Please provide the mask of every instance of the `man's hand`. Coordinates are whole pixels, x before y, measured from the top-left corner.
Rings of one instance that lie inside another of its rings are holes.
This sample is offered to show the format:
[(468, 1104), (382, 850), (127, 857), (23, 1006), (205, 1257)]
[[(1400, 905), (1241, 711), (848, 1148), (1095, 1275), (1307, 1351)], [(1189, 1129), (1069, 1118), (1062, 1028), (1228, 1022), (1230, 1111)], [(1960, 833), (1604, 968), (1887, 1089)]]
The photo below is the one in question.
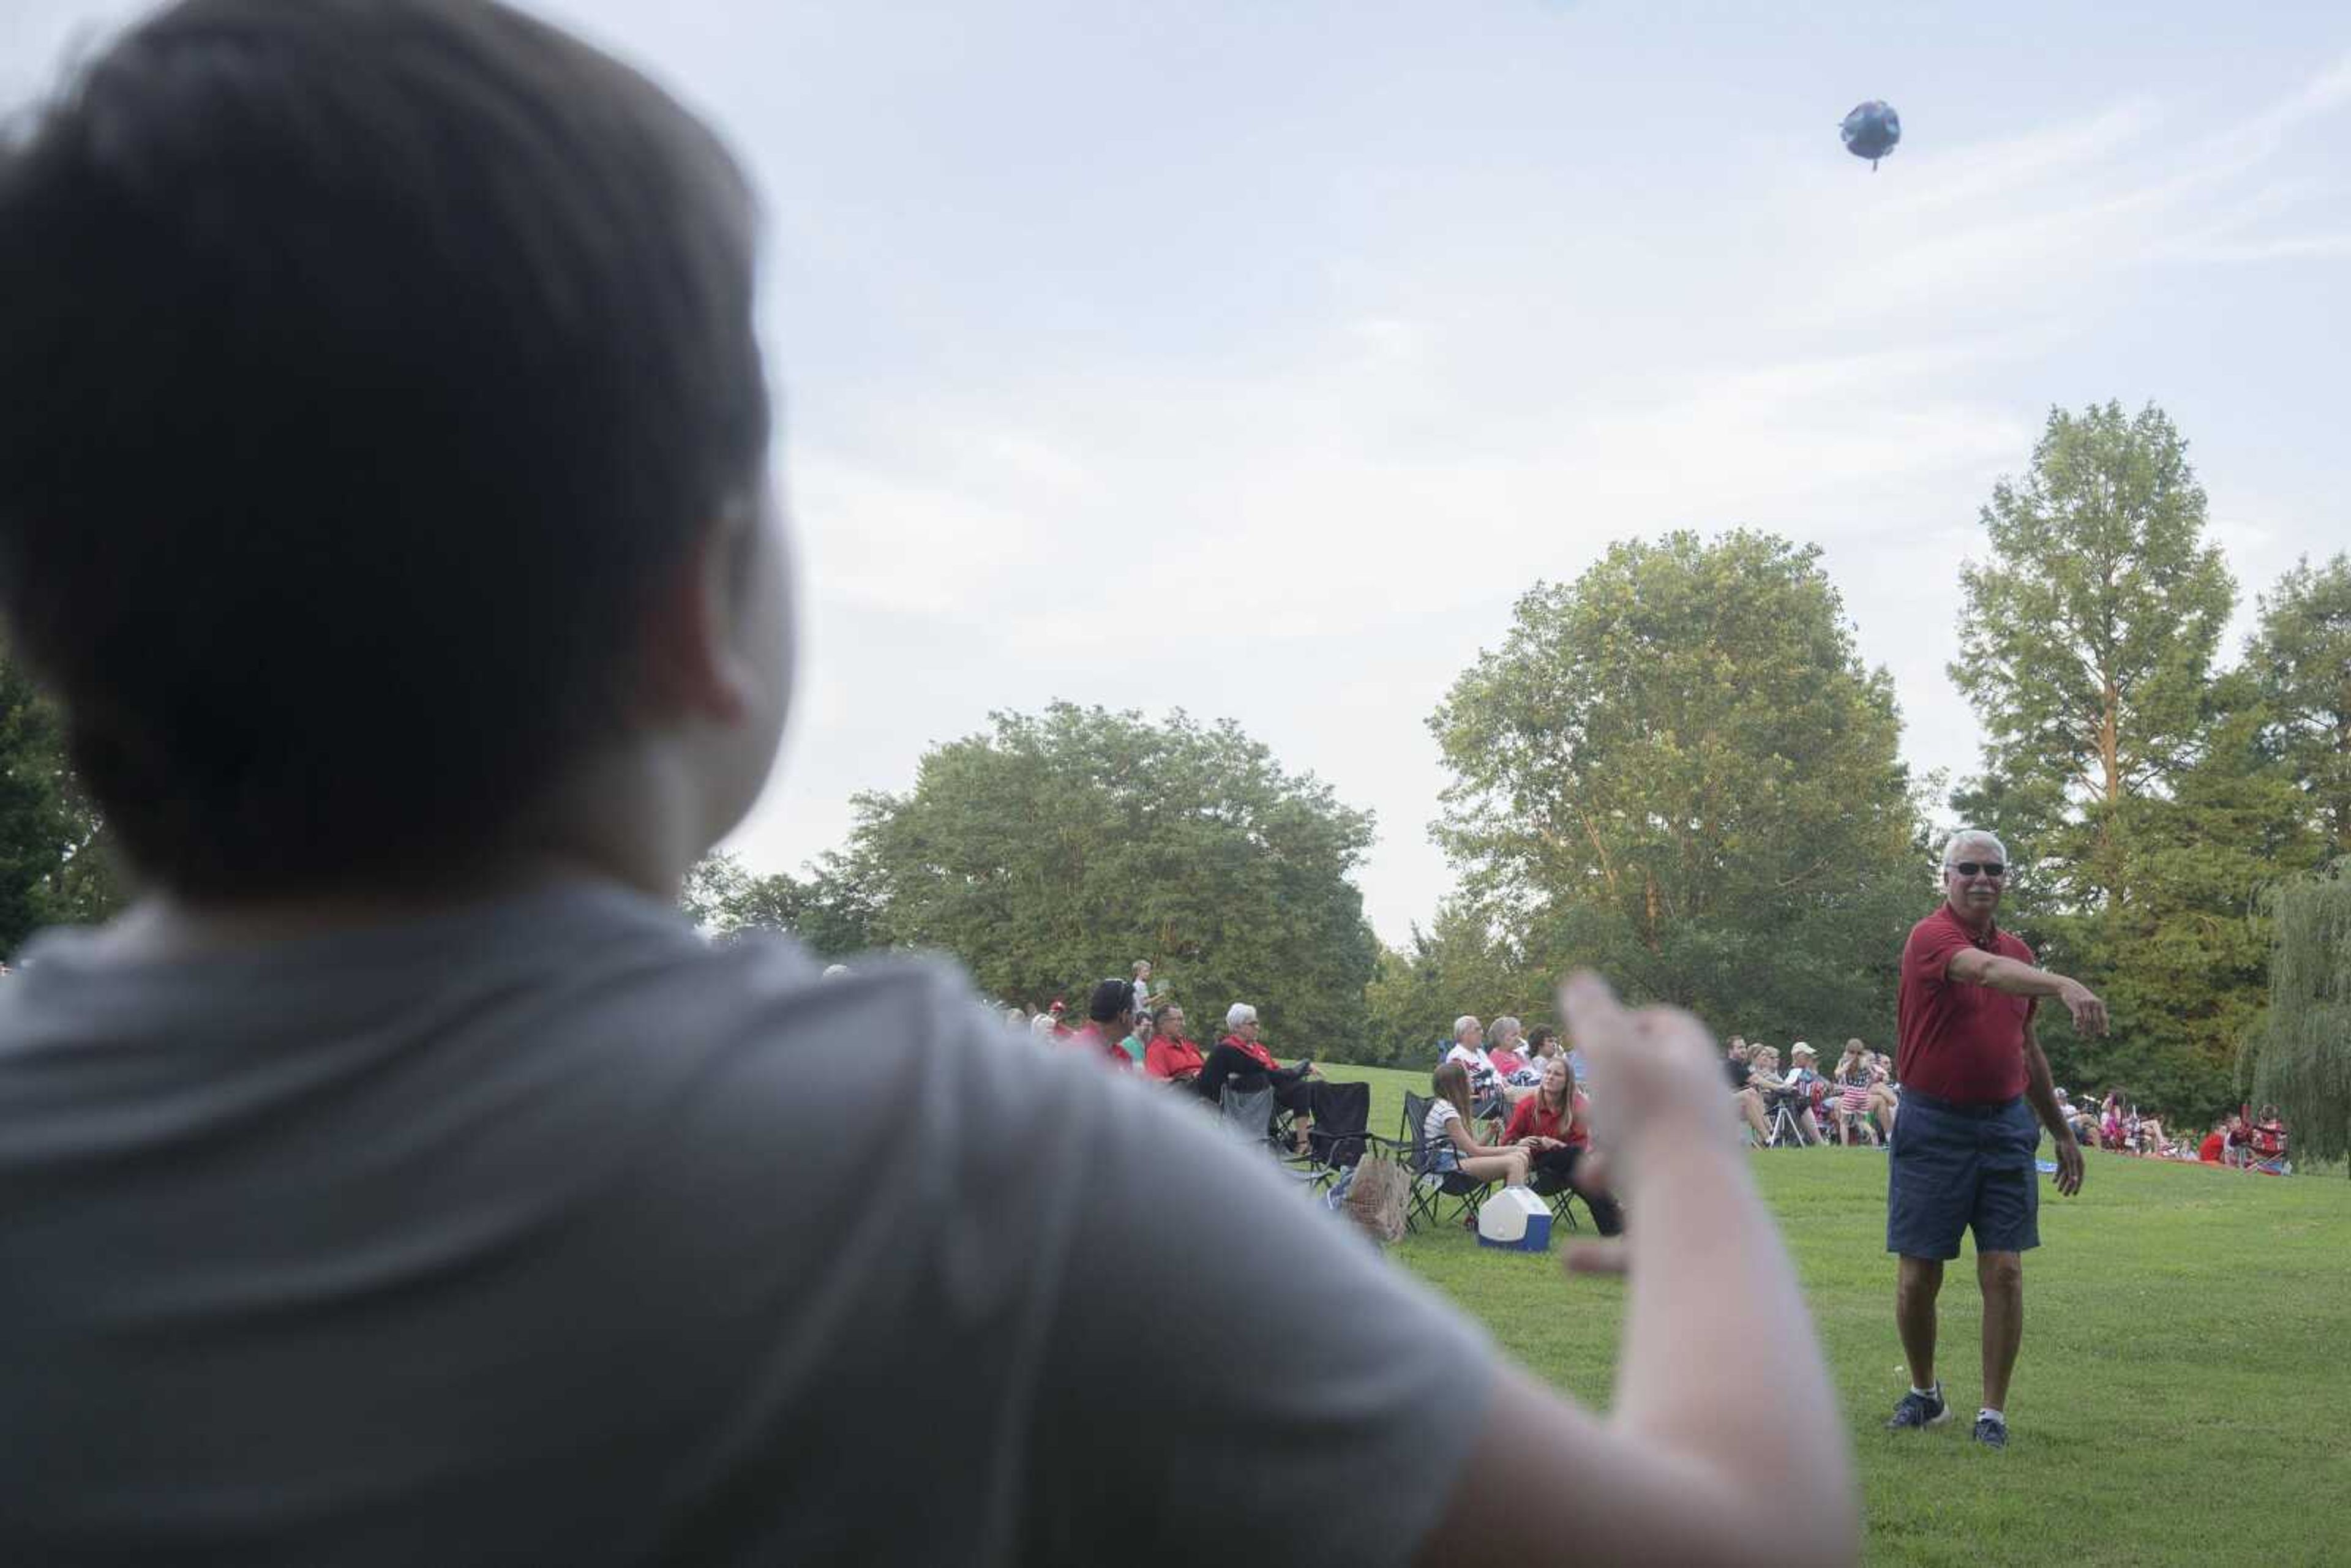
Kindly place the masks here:
[(2079, 1143), (2069, 1129), (2055, 1137), (2055, 1149), (2058, 1170), (2056, 1174), (2056, 1186), (2061, 1195), (2068, 1197), (2078, 1195), (2084, 1181), (2085, 1163)]
[(2103, 1000), (2076, 980), (2064, 979), (2058, 997), (2069, 1011), (2075, 1031), (2085, 1037), (2101, 1036), (2106, 1032), (2108, 1025), (2106, 1008)]

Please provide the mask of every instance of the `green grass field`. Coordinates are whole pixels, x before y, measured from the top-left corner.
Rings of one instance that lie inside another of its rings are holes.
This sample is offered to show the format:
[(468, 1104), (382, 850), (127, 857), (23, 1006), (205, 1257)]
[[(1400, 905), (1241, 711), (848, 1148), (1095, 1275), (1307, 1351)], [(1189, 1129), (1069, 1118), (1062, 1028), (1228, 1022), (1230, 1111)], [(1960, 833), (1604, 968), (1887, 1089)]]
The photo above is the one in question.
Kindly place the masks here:
[[(1896, 1437), (1880, 1426), (1907, 1385), (1892, 1319), (1893, 1265), (1883, 1250), (1885, 1156), (1868, 1149), (1754, 1152), (1749, 1158), (1792, 1252), (1848, 1420), (1864, 1493), (1868, 1563), (1928, 1564), (2351, 1564), (2351, 1184), (2339, 1172), (2281, 1179), (2093, 1153), (2078, 1199), (2043, 1190), (2041, 1249), (2028, 1255), (2025, 1342), (2008, 1402), (2012, 1443), (2001, 1455), (1976, 1449), (1966, 1432), (1979, 1398), (1979, 1307), (1970, 1254), (1949, 1266), (1942, 1298), (1940, 1372), (1959, 1417), (1948, 1428)], [(1393, 1254), (1477, 1316), (1513, 1357), (1588, 1404), (1606, 1405), (1624, 1294), (1615, 1280), (1563, 1276), (1555, 1260), (1494, 1252), (1460, 1229), (1412, 1235)], [(1374, 1083), (1373, 1131), (1394, 1133), (1405, 1088), (1425, 1092), (1422, 1074), (1330, 1065), (1326, 1075)], [(1763, 1353), (1789, 1325), (1750, 1321), (1726, 1301), (1721, 1322)]]

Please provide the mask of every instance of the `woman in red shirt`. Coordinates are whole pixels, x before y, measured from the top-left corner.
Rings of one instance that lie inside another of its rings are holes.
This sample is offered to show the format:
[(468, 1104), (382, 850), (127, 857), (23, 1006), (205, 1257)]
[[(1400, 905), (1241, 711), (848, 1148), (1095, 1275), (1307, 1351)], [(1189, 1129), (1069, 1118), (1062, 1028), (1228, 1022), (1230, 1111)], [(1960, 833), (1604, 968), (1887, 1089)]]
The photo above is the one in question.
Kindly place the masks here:
[(1253, 1005), (1235, 1002), (1227, 1014), (1228, 1033), (1207, 1057), (1203, 1071), (1194, 1080), (1194, 1090), (1212, 1105), (1218, 1103), (1225, 1082), (1238, 1078), (1246, 1089), (1263, 1082), (1273, 1087), (1278, 1105), (1291, 1113), (1298, 1153), (1309, 1152), (1312, 1082), (1317, 1081), (1311, 1061), (1302, 1059), (1292, 1067), (1283, 1067), (1260, 1040), (1259, 1017)]
[(1183, 1035), (1185, 1017), (1181, 1007), (1171, 1003), (1162, 1008), (1155, 1019), (1154, 1033), (1145, 1051), (1144, 1067), (1147, 1077), (1186, 1085), (1198, 1076), (1204, 1065), (1204, 1057), (1197, 1045)]
[(1533, 1184), (1539, 1191), (1552, 1192), (1570, 1186), (1585, 1201), (1602, 1235), (1616, 1236), (1624, 1230), (1621, 1208), (1604, 1184), (1604, 1158), (1590, 1147), (1584, 1097), (1573, 1088), (1569, 1065), (1563, 1057), (1544, 1057), (1539, 1090), (1516, 1103), (1502, 1136), (1503, 1144), (1528, 1146), (1532, 1155)]

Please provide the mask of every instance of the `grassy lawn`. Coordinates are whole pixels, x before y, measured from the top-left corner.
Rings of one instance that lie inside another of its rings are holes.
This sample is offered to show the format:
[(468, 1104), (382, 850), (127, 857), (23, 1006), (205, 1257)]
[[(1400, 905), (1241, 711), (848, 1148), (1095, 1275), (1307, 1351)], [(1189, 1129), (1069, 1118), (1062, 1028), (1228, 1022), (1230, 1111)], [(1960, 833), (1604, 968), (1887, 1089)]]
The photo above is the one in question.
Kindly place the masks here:
[[(1980, 1396), (1978, 1303), (1970, 1253), (1949, 1267), (1942, 1300), (1941, 1374), (1959, 1417), (1948, 1428), (1896, 1438), (1880, 1427), (1907, 1384), (1892, 1320), (1893, 1265), (1883, 1250), (1885, 1156), (1864, 1148), (1754, 1153), (1763, 1193), (1791, 1247), (1848, 1418), (1864, 1490), (1868, 1562), (1928, 1564), (2351, 1563), (2351, 1184), (2339, 1173), (2280, 1179), (2092, 1153), (2082, 1197), (2068, 1202), (2043, 1187), (2041, 1249), (2027, 1256), (2026, 1338), (2009, 1398), (2012, 1443), (2003, 1455), (1975, 1449), (1966, 1434)], [(1554, 1260), (1479, 1249), (1464, 1230), (1410, 1236), (1395, 1255), (1479, 1318), (1512, 1356), (1589, 1404), (1608, 1401), (1624, 1293), (1617, 1281), (1562, 1277)], [(1393, 1133), (1405, 1087), (1425, 1092), (1423, 1075), (1332, 1065), (1326, 1074), (1374, 1084), (1373, 1130)], [(1765, 1348), (1782, 1325), (1746, 1321), (1726, 1302), (1723, 1327)]]

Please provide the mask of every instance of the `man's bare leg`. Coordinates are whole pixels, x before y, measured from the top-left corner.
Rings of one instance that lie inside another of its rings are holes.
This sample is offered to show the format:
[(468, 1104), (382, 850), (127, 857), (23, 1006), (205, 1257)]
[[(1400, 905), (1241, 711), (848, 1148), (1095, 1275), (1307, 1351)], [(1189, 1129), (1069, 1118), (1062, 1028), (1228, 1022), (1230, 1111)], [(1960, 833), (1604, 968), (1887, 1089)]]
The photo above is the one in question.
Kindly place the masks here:
[(1983, 1300), (1982, 1341), (1983, 1406), (2004, 1413), (2007, 1389), (2021, 1345), (2023, 1315), (2023, 1292), (2021, 1254), (2013, 1251), (1980, 1252), (1977, 1270)]
[[(1937, 1331), (1937, 1301), (1944, 1269), (1942, 1260), (1902, 1256), (1898, 1259), (1896, 1305), (1897, 1326), (1914, 1388), (1930, 1389), (1934, 1386)], [(1990, 1355), (1990, 1314), (1987, 1307), (1987, 1361)]]

